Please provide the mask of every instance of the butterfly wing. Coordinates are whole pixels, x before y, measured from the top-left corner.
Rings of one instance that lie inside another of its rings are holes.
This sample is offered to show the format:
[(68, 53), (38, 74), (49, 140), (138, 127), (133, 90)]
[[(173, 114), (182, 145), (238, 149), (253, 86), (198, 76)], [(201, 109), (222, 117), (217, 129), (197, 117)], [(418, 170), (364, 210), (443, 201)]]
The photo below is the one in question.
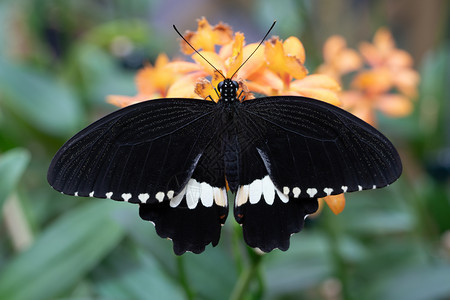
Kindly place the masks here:
[[(57, 152), (50, 165), (47, 178), (51, 186), (64, 194), (105, 198), (140, 204), (140, 216), (144, 219), (154, 222), (159, 236), (173, 239), (175, 252), (180, 254), (186, 251), (200, 252), (211, 242), (216, 245), (220, 234), (220, 224), (224, 221), (223, 217), (226, 200), (222, 192), (225, 186), (222, 172), (222, 183), (218, 172), (214, 177), (203, 178), (195, 168), (207, 168), (204, 156), (207, 148), (214, 149), (210, 144), (218, 138), (216, 118), (221, 116), (216, 109), (216, 104), (210, 101), (190, 99), (161, 99), (139, 103), (114, 112), (92, 124), (74, 136)], [(207, 222), (212, 229), (208, 230), (201, 229)]]
[(250, 246), (257, 247), (267, 252), (275, 248), (286, 250), (289, 246), (289, 235), (302, 229), (304, 216), (317, 210), (317, 198), (348, 192), (384, 187), (397, 179), (401, 175), (402, 167), (399, 155), (389, 140), (371, 126), (346, 111), (324, 102), (302, 97), (281, 96), (277, 97), (260, 98), (243, 102), (239, 110), (239, 118), (243, 132), (243, 140), (251, 138), (256, 149), (248, 147), (242, 152), (243, 156), (252, 157), (254, 170), (242, 170), (240, 183), (235, 204), (235, 218), (243, 225), (244, 237)]

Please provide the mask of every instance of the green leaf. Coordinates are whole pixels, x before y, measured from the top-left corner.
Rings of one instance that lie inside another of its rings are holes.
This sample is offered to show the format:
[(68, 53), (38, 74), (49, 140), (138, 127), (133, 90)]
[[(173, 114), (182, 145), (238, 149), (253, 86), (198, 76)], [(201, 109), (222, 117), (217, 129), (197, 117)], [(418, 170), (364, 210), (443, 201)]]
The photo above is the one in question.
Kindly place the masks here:
[[(26, 168), (30, 159), (30, 153), (25, 149), (17, 148), (4, 153), (0, 157), (0, 208), (2, 208), (3, 204), (11, 192), (16, 186), (19, 180)], [(0, 215), (0, 221), (1, 219), (1, 213)]]
[(449, 282), (450, 276), (450, 265), (442, 262), (426, 265), (419, 265), (406, 268), (393, 276), (384, 279), (382, 283), (378, 285), (377, 289), (369, 299), (382, 299), (386, 300), (395, 299), (421, 300), (446, 299), (450, 296), (450, 286)]
[(266, 255), (265, 268), (266, 287), (269, 299), (299, 292), (312, 286), (317, 285), (331, 274), (332, 262), (328, 255), (329, 245), (324, 235), (317, 232), (302, 232), (291, 237), (291, 245), (289, 250), (285, 252), (276, 250)]
[(0, 92), (7, 96), (2, 98), (8, 107), (12, 110), (24, 120), (38, 129), (50, 135), (63, 137), (71, 134), (79, 128), (81, 113), (81, 107), (72, 89), (55, 78), (44, 72), (35, 70), (31, 68), (8, 62), (0, 58)]
[[(138, 249), (137, 258), (130, 262), (132, 255), (131, 251), (122, 253), (127, 258), (120, 257), (111, 262), (109, 268), (106, 268), (107, 277), (96, 284), (99, 294), (105, 299), (180, 299), (184, 299), (184, 293), (180, 287), (164, 270), (158, 261), (150, 254)], [(127, 265), (123, 266), (126, 261)]]
[(228, 299), (238, 277), (237, 271), (231, 257), (219, 247), (211, 248), (213, 247), (208, 246), (205, 252), (200, 255), (189, 253), (184, 254), (182, 258), (184, 261), (186, 276), (189, 285), (200, 299), (212, 299), (216, 300), (223, 299)]
[(43, 232), (29, 249), (15, 257), (10, 263), (6, 265), (0, 274), (0, 299), (52, 299), (73, 286), (118, 244), (123, 235), (123, 229), (110, 217), (113, 212), (114, 204), (99, 200), (97, 201), (90, 201), (84, 205), (69, 212), (56, 221)]

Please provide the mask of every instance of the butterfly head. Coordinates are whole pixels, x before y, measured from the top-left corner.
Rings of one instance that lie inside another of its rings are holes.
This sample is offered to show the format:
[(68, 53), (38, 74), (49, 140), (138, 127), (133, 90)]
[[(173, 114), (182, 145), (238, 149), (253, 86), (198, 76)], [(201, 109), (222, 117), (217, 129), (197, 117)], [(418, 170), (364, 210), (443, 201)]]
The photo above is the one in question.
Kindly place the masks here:
[(234, 102), (239, 99), (237, 99), (237, 92), (239, 88), (239, 83), (236, 81), (229, 79), (225, 79), (218, 84), (217, 88), (220, 94), (220, 98), (219, 101), (230, 102)]

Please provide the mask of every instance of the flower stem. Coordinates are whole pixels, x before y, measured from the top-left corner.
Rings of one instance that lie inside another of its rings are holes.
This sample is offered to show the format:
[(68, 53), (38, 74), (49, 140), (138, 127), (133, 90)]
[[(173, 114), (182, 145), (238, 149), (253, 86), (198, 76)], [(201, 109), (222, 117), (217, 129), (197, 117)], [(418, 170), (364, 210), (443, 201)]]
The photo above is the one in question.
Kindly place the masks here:
[(6, 201), (3, 208), (3, 216), (7, 231), (12, 241), (15, 250), (19, 252), (24, 250), (32, 244), (33, 240), (33, 235), (28, 221), (23, 210), (23, 208), (16, 193), (13, 193)]
[(237, 269), (239, 273), (242, 273), (245, 267), (244, 264), (241, 248), (241, 243), (243, 239), (242, 234), (242, 229), (237, 223), (233, 225), (232, 240), (232, 250), (234, 259), (236, 266)]
[(252, 279), (256, 277), (261, 286), (258, 292), (261, 293), (263, 289), (261, 277), (258, 273), (260, 264), (262, 260), (262, 255), (257, 254), (253, 249), (248, 249), (249, 259), (249, 266), (242, 271), (240, 276), (229, 299), (232, 300), (241, 300), (245, 298), (248, 292)]
[(186, 295), (186, 299), (191, 300), (195, 299), (195, 294), (193, 290), (190, 287), (186, 273), (185, 268), (184, 261), (184, 257), (182, 256), (177, 256), (176, 259), (179, 278), (180, 283), (184, 290)]
[(349, 279), (347, 267), (345, 260), (342, 256), (340, 251), (339, 242), (339, 226), (336, 215), (332, 214), (331, 210), (324, 209), (325, 224), (328, 240), (330, 247), (329, 247), (331, 256), (334, 263), (335, 275), (339, 280), (342, 286), (341, 297), (343, 299), (349, 300), (352, 299), (351, 294), (349, 288)]

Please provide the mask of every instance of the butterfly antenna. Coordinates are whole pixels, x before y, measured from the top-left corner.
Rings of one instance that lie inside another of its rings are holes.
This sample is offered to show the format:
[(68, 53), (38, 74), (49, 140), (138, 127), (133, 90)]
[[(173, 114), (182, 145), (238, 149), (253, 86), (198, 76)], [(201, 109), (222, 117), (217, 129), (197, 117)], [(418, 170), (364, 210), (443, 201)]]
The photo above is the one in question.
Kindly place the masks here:
[(190, 44), (178, 30), (174, 24), (173, 26), (174, 29), (177, 33), (187, 44), (188, 45), (202, 58), (216, 71), (225, 79), (227, 78), (212, 64), (198, 51)]
[(276, 24), (276, 20), (275, 20), (265, 35), (262, 39), (261, 41), (255, 49), (249, 56), (239, 67), (233, 74), (230, 78), (230, 79), (234, 77), (234, 76), (242, 67), (252, 56), (255, 53), (265, 40), (266, 38), (269, 34), (275, 25)]

